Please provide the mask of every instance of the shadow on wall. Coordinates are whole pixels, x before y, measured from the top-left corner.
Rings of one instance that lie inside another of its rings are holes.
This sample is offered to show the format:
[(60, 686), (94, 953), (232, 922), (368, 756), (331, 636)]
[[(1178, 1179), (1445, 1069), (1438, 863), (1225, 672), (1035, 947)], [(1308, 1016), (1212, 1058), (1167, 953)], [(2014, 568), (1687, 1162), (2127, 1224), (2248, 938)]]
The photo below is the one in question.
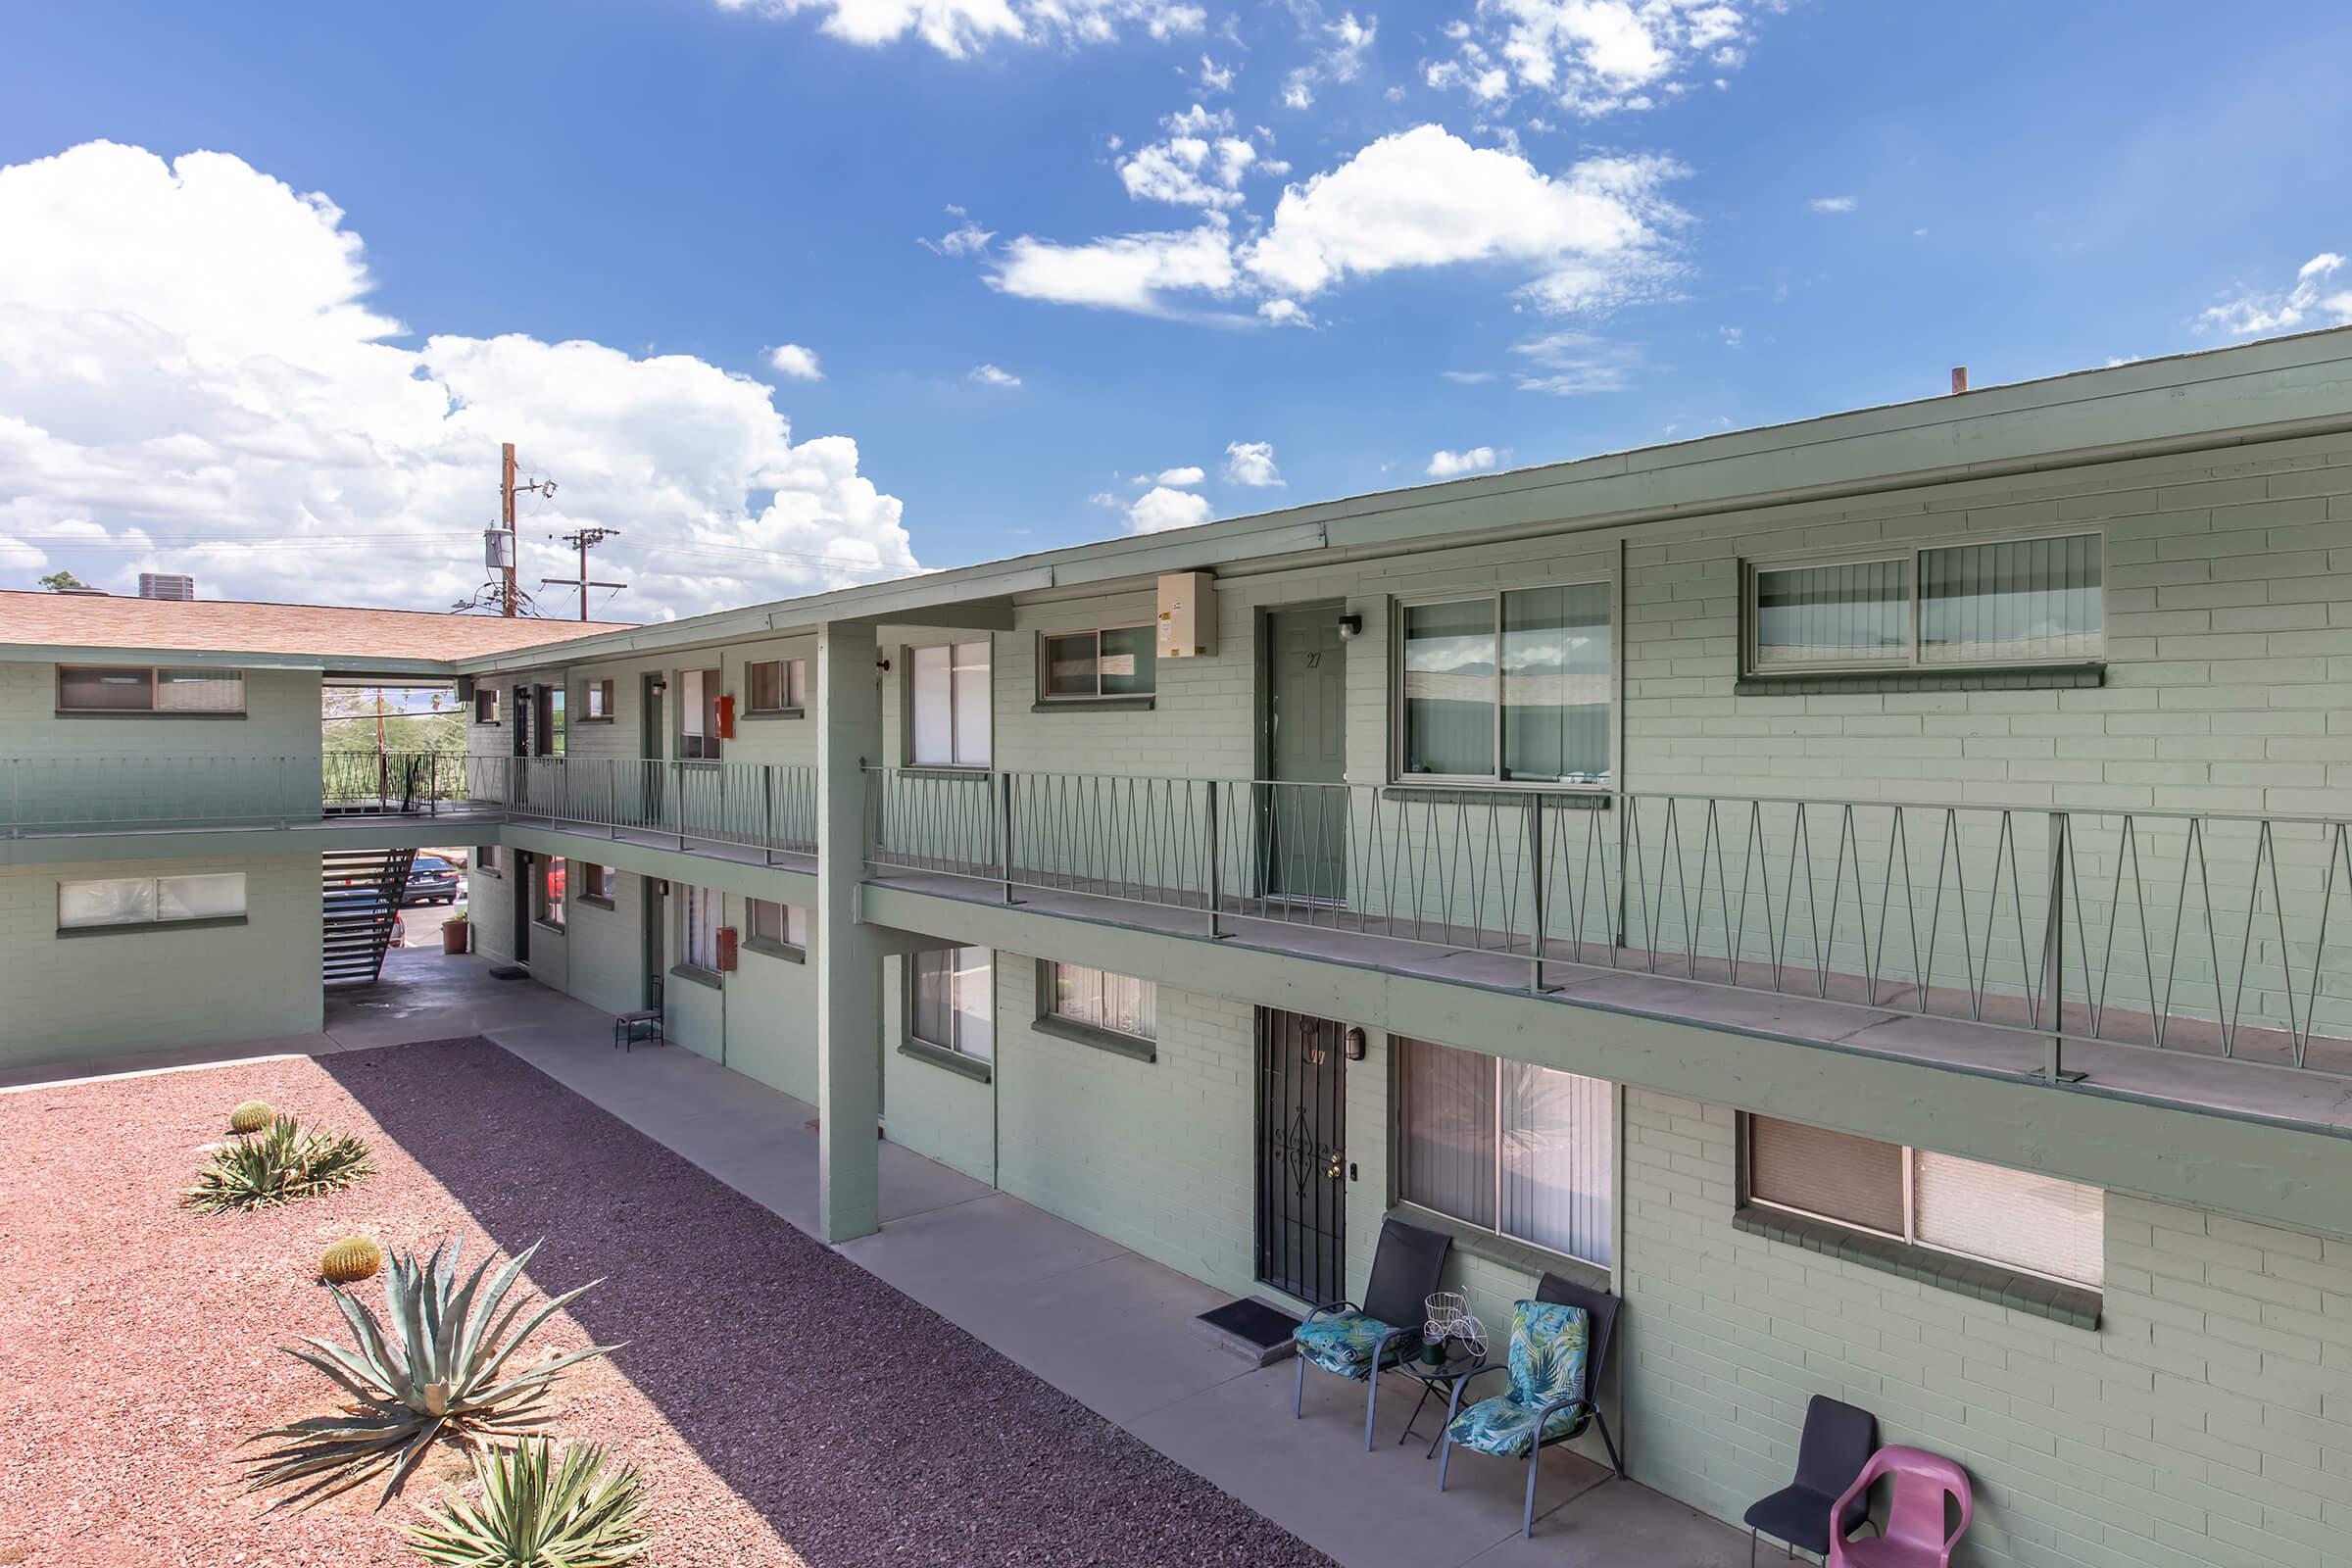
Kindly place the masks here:
[(511, 1253), (544, 1237), (532, 1280), (558, 1290), (605, 1276), (569, 1312), (598, 1343), (628, 1342), (612, 1359), (720, 1479), (747, 1500), (812, 1568), (996, 1562), (1220, 1565), (1328, 1564), (1329, 1559), (794, 1227), (487, 1041), (476, 1037), (320, 1057), (320, 1065)]

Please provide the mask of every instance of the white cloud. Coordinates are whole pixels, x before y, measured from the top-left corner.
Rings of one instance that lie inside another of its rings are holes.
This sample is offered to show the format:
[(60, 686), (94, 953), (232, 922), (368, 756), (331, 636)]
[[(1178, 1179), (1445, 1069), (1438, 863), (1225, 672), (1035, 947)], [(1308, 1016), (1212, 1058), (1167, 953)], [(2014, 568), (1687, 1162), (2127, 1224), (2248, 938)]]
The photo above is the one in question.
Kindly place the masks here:
[(1441, 450), (1433, 453), (1425, 470), (1429, 476), (1442, 479), (1464, 475), (1494, 468), (1507, 455), (1491, 446), (1480, 446), (1459, 452)]
[(1516, 377), (1520, 390), (1569, 396), (1624, 390), (1643, 362), (1640, 346), (1612, 341), (1580, 331), (1561, 331), (1513, 345), (1512, 352), (1528, 358), (1532, 368)]
[(1813, 211), (1824, 214), (1838, 215), (1854, 212), (1858, 204), (1857, 199), (1849, 195), (1813, 198), (1809, 205)]
[(1313, 316), (1291, 299), (1277, 297), (1260, 303), (1257, 308), (1258, 317), (1269, 324), (1275, 326), (1294, 325), (1311, 327), (1315, 324)]
[(2265, 291), (2241, 289), (2237, 295), (2204, 311), (2198, 319), (2198, 331), (2217, 327), (2234, 336), (2289, 331), (2304, 325), (2315, 311), (2320, 313), (2322, 325), (2352, 324), (2352, 289), (2325, 295), (2329, 279), (2347, 264), (2344, 255), (2324, 251), (2299, 268), (2294, 284), (2285, 290)]
[(1022, 297), (1100, 308), (1123, 309), (1148, 314), (1169, 314), (1175, 307), (1170, 292), (1199, 292), (1216, 296), (1230, 295), (1239, 281), (1230, 239), (1222, 224), (1211, 221), (1190, 231), (1144, 233), (1104, 237), (1083, 245), (1062, 245), (1025, 235), (1011, 241), (988, 282), (1002, 291)]
[(1184, 466), (1165, 469), (1157, 473), (1155, 483), (1166, 486), (1185, 487), (1197, 486), (1203, 482), (1205, 475), (1204, 469), (1198, 466)]
[(1234, 207), (1242, 203), (1241, 182), (1257, 161), (1257, 151), (1250, 141), (1233, 133), (1233, 119), (1229, 112), (1212, 113), (1197, 103), (1188, 111), (1167, 117), (1161, 124), (1171, 134), (1120, 161), (1118, 171), (1131, 198), (1208, 208)]
[(1668, 159), (1608, 157), (1586, 160), (1561, 176), (1545, 176), (1520, 156), (1472, 146), (1437, 124), (1427, 124), (1374, 141), (1343, 166), (1286, 189), (1269, 229), (1249, 247), (1244, 262), (1251, 275), (1286, 294), (1304, 299), (1351, 274), (1490, 260), (1516, 261), (1544, 269), (1533, 295), (1544, 308), (1564, 311), (1604, 307), (1655, 288), (1672, 266), (1663, 255), (1668, 231), (1686, 220), (1663, 196), (1663, 186), (1682, 171)]
[(983, 252), (994, 237), (994, 232), (980, 227), (962, 207), (951, 204), (944, 211), (959, 220), (956, 227), (936, 240), (919, 236), (916, 242), (942, 256), (966, 256)]
[(1231, 90), (1238, 71), (1237, 67), (1219, 67), (1204, 53), (1200, 58), (1200, 66), (1198, 77), (1198, 85), (1203, 93), (1227, 92)]
[(1126, 522), (1130, 533), (1150, 533), (1195, 525), (1210, 520), (1211, 506), (1205, 497), (1189, 491), (1160, 486), (1150, 490), (1127, 508)]
[[(1455, 46), (1455, 57), (1424, 66), (1425, 80), (1435, 88), (1462, 90), (1488, 105), (1523, 93), (1541, 96), (1585, 119), (1651, 109), (1688, 91), (1696, 77), (1741, 65), (1748, 25), (1742, 7), (1720, 0), (1480, 0), (1475, 23), (1458, 23), (1445, 30)], [(1765, 9), (1785, 9), (1764, 0)]]
[(778, 372), (792, 378), (807, 380), (822, 380), (818, 358), (814, 351), (796, 344), (782, 344), (769, 352), (769, 363)]
[(1300, 111), (1313, 105), (1315, 87), (1322, 82), (1348, 83), (1361, 74), (1365, 56), (1377, 38), (1377, 16), (1359, 20), (1351, 10), (1335, 22), (1324, 23), (1311, 7), (1303, 35), (1317, 49), (1313, 59), (1293, 69), (1286, 76), (1281, 99), (1285, 107)]
[(1227, 445), (1224, 477), (1230, 482), (1254, 487), (1281, 486), (1286, 482), (1280, 477), (1270, 442), (1236, 442)]
[(1491, 371), (1469, 371), (1448, 369), (1438, 372), (1443, 378), (1461, 384), (1470, 385), (1486, 383), (1496, 379), (1495, 373)]
[(1743, 328), (1732, 325), (1725, 325), (1718, 328), (1719, 337), (1727, 348), (1738, 349), (1744, 347)]
[(684, 354), (639, 358), (593, 342), (434, 335), (403, 348), (407, 328), (371, 307), (361, 239), (326, 196), (300, 194), (227, 154), (190, 153), (170, 164), (139, 148), (96, 142), (0, 173), (0, 535), (105, 587), (131, 588), (138, 569), (192, 571), (206, 596), (447, 607), (482, 583), (480, 529), (494, 518), (499, 442), (514, 440), (527, 466), (561, 481), (558, 497), (523, 519), (523, 583), (571, 564), (544, 536), (589, 523), (623, 529), (600, 554), (598, 573), (633, 584), (602, 612), (634, 616), (686, 613), (916, 570), (896, 501), (859, 473), (857, 443), (839, 435), (796, 442), (767, 385)]
[(967, 379), (989, 386), (1003, 388), (1016, 388), (1022, 384), (1020, 377), (1004, 370), (993, 364), (983, 364), (975, 367), (967, 372)]
[(1200, 7), (1172, 0), (716, 0), (721, 9), (784, 18), (811, 10), (822, 14), (821, 30), (847, 42), (870, 47), (891, 43), (911, 33), (950, 58), (963, 58), (999, 40), (1078, 44), (1113, 41), (1123, 25), (1140, 25), (1156, 40), (1201, 31), (1206, 16)]

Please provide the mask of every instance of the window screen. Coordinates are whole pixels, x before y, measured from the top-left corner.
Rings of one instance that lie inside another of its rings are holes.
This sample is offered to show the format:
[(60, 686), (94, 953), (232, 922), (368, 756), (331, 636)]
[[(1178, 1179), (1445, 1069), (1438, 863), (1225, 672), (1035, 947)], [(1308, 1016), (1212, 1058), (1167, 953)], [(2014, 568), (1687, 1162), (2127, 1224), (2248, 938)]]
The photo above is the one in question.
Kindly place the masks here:
[(161, 669), (155, 672), (155, 706), (158, 711), (188, 712), (243, 712), (245, 706), (243, 671), (232, 670)]
[(101, 711), (139, 711), (153, 709), (153, 671), (145, 669), (59, 666), (59, 710)]
[(1917, 1239), (1925, 1245), (1991, 1260), (2090, 1287), (2103, 1282), (2103, 1191), (2050, 1177), (1919, 1150), (1916, 1153)]
[(1749, 1121), (1749, 1196), (1767, 1202), (1898, 1237), (1906, 1235), (1902, 1146), (1754, 1115)]
[(1156, 987), (1153, 982), (1086, 967), (1055, 962), (1050, 965), (1049, 1013), (1075, 1022), (1146, 1040), (1156, 1039)]

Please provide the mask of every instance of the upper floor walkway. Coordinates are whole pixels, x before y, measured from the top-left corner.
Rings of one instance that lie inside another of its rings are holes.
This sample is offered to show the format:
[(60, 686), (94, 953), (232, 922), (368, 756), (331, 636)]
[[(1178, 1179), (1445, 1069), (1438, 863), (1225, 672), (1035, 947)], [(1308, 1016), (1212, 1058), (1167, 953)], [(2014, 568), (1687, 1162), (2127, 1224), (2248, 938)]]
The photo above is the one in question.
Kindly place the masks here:
[[(993, 906), (1245, 952), (1377, 971), (1984, 1073), (2087, 1073), (2091, 1088), (2352, 1134), (2352, 844), (2345, 819), (1945, 805), (1926, 802), (1367, 786), (1033, 771), (867, 769), (858, 831), (869, 916), (921, 929), (921, 904)], [(5, 823), (20, 861), (94, 835), (255, 826), (359, 832), (390, 820), (457, 842), (489, 842), (506, 823), (807, 874), (819, 842), (815, 769), (755, 763), (544, 758), (381, 758), (95, 760), (5, 765)]]

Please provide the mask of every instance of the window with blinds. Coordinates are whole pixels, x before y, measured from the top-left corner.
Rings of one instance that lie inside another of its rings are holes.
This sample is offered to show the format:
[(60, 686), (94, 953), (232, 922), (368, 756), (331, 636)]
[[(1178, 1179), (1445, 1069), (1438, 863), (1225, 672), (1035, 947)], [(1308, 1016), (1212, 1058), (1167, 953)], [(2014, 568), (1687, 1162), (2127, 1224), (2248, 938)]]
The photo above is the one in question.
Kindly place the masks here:
[(988, 767), (991, 760), (990, 643), (980, 641), (916, 648), (911, 651), (909, 738), (912, 762), (918, 765)]
[(239, 670), (61, 665), (58, 669), (56, 709), (61, 712), (142, 712), (187, 714), (241, 714), (246, 709), (244, 672)]
[(2103, 657), (2102, 537), (2087, 533), (2070, 536), (1922, 548), (1879, 559), (1787, 565), (1751, 565), (1747, 572), (1748, 669), (1754, 672), (2082, 662)]
[(1747, 1200), (1900, 1241), (2094, 1289), (2103, 1281), (2103, 1191), (2069, 1181), (1756, 1115), (1744, 1117)]
[(1047, 1000), (1047, 1015), (1147, 1041), (1157, 1039), (1156, 987), (1153, 982), (1072, 964), (1050, 962)]
[(1602, 1266), (1610, 1264), (1613, 1250), (1614, 1089), (1608, 1082), (1408, 1039), (1398, 1039), (1399, 1195), (1407, 1200), (1464, 1222)]

